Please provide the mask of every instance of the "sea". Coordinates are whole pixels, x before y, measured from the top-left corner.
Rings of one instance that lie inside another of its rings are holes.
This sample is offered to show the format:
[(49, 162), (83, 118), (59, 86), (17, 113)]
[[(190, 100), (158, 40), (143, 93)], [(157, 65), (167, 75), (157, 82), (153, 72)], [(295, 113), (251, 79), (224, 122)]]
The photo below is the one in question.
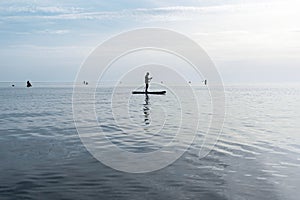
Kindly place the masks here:
[[(117, 168), (100, 159), (89, 148), (79, 131), (81, 126), (88, 131), (96, 128), (87, 121), (74, 118), (74, 106), (73, 87), (73, 83), (43, 83), (33, 82), (33, 88), (26, 88), (24, 83), (17, 83), (12, 88), (11, 83), (1, 82), (0, 90), (0, 199), (44, 199), (126, 199), (130, 200), (145, 199), (170, 199), (174, 200), (193, 199), (218, 200), (257, 200), (261, 199), (284, 200), (299, 200), (300, 193), (300, 86), (291, 84), (237, 84), (224, 86), (225, 102), (224, 118), (220, 132), (217, 131), (210, 135), (209, 129), (213, 129), (211, 121), (214, 113), (210, 93), (206, 86), (192, 86), (198, 103), (195, 108), (193, 98), (186, 98), (182, 102), (177, 96), (177, 92), (186, 91), (185, 87), (170, 91), (167, 89), (166, 95), (128, 95), (132, 92), (125, 86), (121, 86), (117, 89), (109, 87), (99, 87), (93, 91), (88, 84), (80, 86), (81, 106), (91, 102), (84, 102), (86, 93), (91, 91), (95, 93), (94, 111), (83, 111), (87, 117), (93, 115), (106, 138), (111, 144), (99, 143), (102, 149), (109, 149), (113, 145), (117, 146), (120, 150), (137, 154), (159, 151), (165, 146), (171, 143), (178, 133), (183, 135), (191, 130), (195, 121), (195, 116), (189, 118), (196, 107), (198, 124), (193, 141), (189, 144), (176, 143), (175, 149), (184, 153), (165, 166), (158, 166), (153, 170), (143, 171), (134, 171), (136, 166), (129, 166), (130, 173), (122, 167)], [(209, 135), (214, 143), (206, 144), (204, 140)], [(198, 154), (203, 148), (207, 150), (207, 154), (203, 155)], [(123, 157), (118, 163), (128, 163)], [(93, 137), (99, 133), (94, 133)]]

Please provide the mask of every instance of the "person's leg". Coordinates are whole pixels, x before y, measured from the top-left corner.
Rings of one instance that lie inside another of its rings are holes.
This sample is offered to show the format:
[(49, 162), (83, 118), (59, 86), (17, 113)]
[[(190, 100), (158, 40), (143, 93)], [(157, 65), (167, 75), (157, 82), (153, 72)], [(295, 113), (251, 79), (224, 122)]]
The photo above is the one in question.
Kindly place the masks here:
[(146, 86), (145, 92), (146, 92), (147, 94), (148, 90), (149, 85), (147, 83)]

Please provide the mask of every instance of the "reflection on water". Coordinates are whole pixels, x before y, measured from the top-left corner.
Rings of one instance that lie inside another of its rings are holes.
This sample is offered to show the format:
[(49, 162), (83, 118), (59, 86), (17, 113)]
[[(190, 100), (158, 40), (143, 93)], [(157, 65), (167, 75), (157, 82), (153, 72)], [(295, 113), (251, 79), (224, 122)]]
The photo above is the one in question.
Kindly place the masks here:
[(151, 120), (150, 115), (150, 110), (149, 95), (147, 94), (145, 94), (145, 103), (142, 105), (144, 105), (143, 109), (145, 120), (144, 118), (145, 125), (149, 125), (150, 123), (150, 118)]
[[(280, 88), (276, 87), (259, 87), (255, 88), (243, 87), (236, 88), (232, 87), (226, 89), (227, 105), (227, 113), (223, 131), (216, 146), (206, 158), (199, 159), (198, 155), (204, 133), (201, 131), (191, 147), (179, 160), (164, 169), (146, 174), (129, 174), (120, 172), (103, 165), (90, 155), (80, 141), (73, 122), (71, 99), (72, 93), (72, 88), (45, 87), (43, 88), (0, 88), (0, 199), (136, 199), (206, 199), (210, 200), (237, 199), (280, 199), (297, 200), (300, 194), (298, 187), (300, 183), (300, 138), (298, 133), (300, 129), (299, 119), (300, 115), (300, 89), (295, 87)], [(177, 119), (177, 109), (172, 98), (167, 95), (163, 97), (138, 95), (133, 97), (133, 105), (137, 105), (130, 111), (135, 117), (132, 124), (137, 125), (143, 129), (146, 123), (149, 132), (130, 132), (134, 125), (124, 124), (128, 117), (123, 117), (120, 123), (130, 134), (123, 134), (111, 121), (109, 90), (103, 88), (98, 93), (98, 98), (102, 98), (101, 105), (97, 105), (99, 119), (103, 121), (103, 128), (112, 140), (117, 144), (136, 152), (152, 150), (171, 139), (179, 123)], [(210, 116), (209, 103), (209, 94), (202, 88), (197, 88), (197, 95), (201, 98), (200, 112), (205, 116)], [(165, 118), (165, 133), (146, 140), (147, 134), (157, 131), (157, 126), (161, 127), (162, 118)], [(119, 106), (127, 105), (128, 101), (120, 99)], [(206, 126), (205, 120), (198, 125), (205, 130), (202, 126)], [(83, 96), (86, 91), (82, 90)]]

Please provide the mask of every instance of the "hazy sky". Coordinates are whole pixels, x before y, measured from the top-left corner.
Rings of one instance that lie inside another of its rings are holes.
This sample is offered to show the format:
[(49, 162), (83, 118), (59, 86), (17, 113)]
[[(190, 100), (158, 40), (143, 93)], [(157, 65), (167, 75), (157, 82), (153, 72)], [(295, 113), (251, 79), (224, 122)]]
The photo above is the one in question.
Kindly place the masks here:
[(149, 27), (158, 27), (171, 29), (187, 35), (204, 48), (215, 63), (225, 83), (236, 82), (300, 82), (300, 0), (167, 0), (55, 0), (0, 0), (0, 81), (22, 81), (26, 80), (39, 81), (73, 81), (80, 66), (84, 60), (97, 45), (114, 35), (134, 28)]

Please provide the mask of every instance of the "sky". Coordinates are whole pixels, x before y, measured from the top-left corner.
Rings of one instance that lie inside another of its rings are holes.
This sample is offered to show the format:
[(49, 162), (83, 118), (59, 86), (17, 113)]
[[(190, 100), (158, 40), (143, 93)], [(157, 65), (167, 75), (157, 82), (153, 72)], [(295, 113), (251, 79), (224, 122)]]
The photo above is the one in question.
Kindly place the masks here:
[(24, 81), (28, 80), (35, 81), (74, 81), (78, 70), (91, 51), (104, 41), (119, 33), (138, 28), (151, 27), (167, 28), (185, 34), (199, 44), (208, 54), (215, 64), (222, 78), (225, 83), (240, 83), (273, 82), (277, 83), (290, 82), (300, 82), (300, 0), (168, 0), (88, 0), (0, 0), (0, 81)]

